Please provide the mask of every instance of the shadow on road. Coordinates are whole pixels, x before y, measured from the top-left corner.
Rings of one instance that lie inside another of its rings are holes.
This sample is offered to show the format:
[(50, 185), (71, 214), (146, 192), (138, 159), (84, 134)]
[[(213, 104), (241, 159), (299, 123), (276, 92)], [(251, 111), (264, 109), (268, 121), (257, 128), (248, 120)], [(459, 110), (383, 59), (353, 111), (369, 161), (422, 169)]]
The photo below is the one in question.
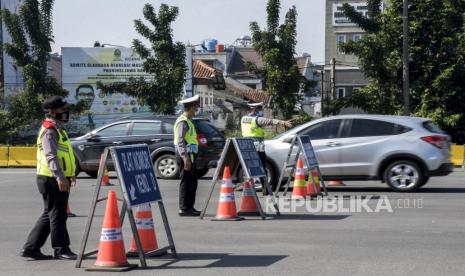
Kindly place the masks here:
[[(178, 259), (165, 259), (169, 262), (164, 263), (159, 266), (149, 266), (149, 268), (160, 269), (177, 269), (214, 268), (241, 267), (267, 267), (287, 257), (287, 255), (234, 255), (226, 253), (178, 253)], [(183, 265), (184, 260), (190, 264), (194, 261), (201, 261), (202, 265)], [(211, 260), (211, 262), (207, 264), (204, 263), (209, 260)], [(162, 261), (162, 259), (157, 258), (153, 260), (158, 260)]]
[(420, 189), (415, 193), (465, 193), (465, 187), (463, 188), (451, 188), (443, 187), (439, 188), (433, 187), (431, 188), (425, 187)]

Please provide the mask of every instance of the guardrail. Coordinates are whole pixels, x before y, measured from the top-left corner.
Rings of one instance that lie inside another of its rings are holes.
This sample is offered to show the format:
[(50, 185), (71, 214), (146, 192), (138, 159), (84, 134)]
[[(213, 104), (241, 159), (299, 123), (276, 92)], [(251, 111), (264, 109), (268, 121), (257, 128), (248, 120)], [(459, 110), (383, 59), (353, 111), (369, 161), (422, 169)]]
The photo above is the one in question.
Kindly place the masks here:
[(464, 145), (452, 145), (451, 148), (451, 162), (457, 167), (464, 167), (464, 160), (465, 152)]
[[(0, 148), (0, 167), (36, 167), (36, 147), (11, 147), (5, 146)], [(451, 162), (457, 167), (464, 167), (465, 153), (465, 149), (464, 145), (451, 145)]]
[(37, 147), (0, 147), (0, 167), (36, 167), (36, 157)]

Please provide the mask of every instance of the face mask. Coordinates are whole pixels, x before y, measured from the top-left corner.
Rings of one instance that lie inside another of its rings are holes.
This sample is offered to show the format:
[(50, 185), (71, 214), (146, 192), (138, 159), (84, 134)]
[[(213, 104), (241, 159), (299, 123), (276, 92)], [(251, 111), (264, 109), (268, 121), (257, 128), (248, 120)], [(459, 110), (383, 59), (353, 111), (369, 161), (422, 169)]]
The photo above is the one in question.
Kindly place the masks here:
[(67, 122), (69, 121), (69, 117), (70, 113), (69, 111), (67, 111), (60, 113), (56, 113), (55, 117), (56, 119), (66, 123)]

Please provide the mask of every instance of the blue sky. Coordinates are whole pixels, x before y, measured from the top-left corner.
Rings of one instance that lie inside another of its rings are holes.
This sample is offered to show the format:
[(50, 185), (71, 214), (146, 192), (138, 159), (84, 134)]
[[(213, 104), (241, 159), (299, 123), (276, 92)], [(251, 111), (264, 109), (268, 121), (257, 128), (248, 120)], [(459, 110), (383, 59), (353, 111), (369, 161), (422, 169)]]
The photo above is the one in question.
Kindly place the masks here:
[[(141, 37), (134, 31), (133, 19), (143, 19), (142, 10), (145, 3), (151, 3), (158, 11), (158, 6), (162, 3), (179, 7), (180, 13), (173, 27), (175, 40), (197, 44), (206, 38), (216, 38), (220, 43), (231, 44), (236, 38), (249, 33), (249, 21), (256, 21), (263, 27), (266, 21), (266, 15), (265, 8), (267, 0), (170, 0), (160, 1), (138, 0), (56, 0), (54, 8), (54, 29), (55, 43), (53, 47), (54, 52), (60, 52), (60, 47), (86, 47), (93, 46), (94, 41), (130, 47), (132, 39)], [(324, 63), (324, 21), (325, 17), (324, 0), (281, 0), (281, 18), (283, 18), (286, 11), (293, 5), (297, 6), (298, 16), (298, 42), (296, 52), (301, 53), (305, 52), (312, 55), (312, 61), (316, 63)]]

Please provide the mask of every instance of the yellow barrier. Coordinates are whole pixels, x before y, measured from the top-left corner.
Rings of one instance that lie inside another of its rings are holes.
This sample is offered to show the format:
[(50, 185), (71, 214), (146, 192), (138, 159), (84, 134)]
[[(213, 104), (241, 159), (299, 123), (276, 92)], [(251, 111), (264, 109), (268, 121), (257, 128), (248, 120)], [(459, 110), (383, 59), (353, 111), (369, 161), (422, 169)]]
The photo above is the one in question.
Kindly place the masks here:
[(36, 166), (36, 147), (10, 147), (9, 149), (9, 153), (8, 166), (11, 167), (24, 167), (28, 166), (32, 167)]
[(0, 167), (4, 167), (8, 166), (9, 150), (9, 148), (7, 147), (0, 147)]
[(455, 167), (456, 166), (463, 166), (464, 162), (464, 146), (462, 145), (452, 145), (451, 148), (451, 160)]

